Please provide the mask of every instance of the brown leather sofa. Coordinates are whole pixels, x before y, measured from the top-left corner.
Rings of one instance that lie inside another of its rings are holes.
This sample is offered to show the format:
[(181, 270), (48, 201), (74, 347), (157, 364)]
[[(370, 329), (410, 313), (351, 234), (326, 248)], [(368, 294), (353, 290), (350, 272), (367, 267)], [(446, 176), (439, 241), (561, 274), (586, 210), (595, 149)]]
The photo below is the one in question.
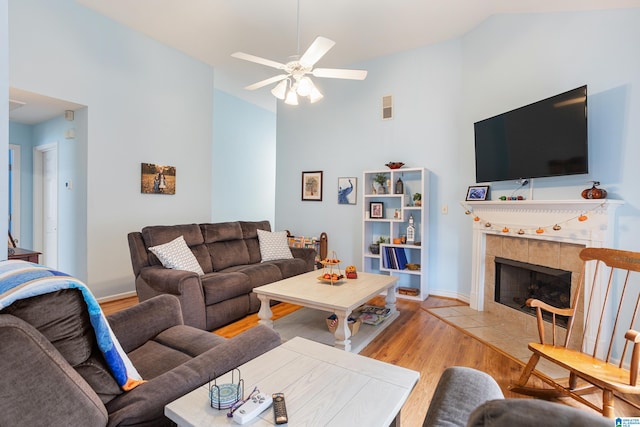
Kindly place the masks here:
[[(316, 250), (308, 248), (290, 248), (294, 259), (285, 259), (262, 262), (257, 230), (272, 231), (268, 221), (248, 222), (233, 222), (144, 227), (141, 231), (127, 234), (137, 293), (141, 301), (166, 293), (179, 296), (185, 324), (207, 330), (212, 330), (235, 321), (259, 310), (260, 302), (252, 291), (254, 287), (260, 286), (310, 271), (314, 269)], [(192, 272), (165, 268), (155, 255), (148, 248), (169, 242), (181, 236), (193, 253), (205, 274), (201, 276)]]
[(224, 373), (279, 345), (281, 341), (278, 334), (266, 326), (259, 325), (230, 339), (184, 325), (178, 300), (175, 296), (165, 295), (156, 297), (111, 315), (107, 319), (120, 344), (139, 373), (146, 382), (129, 391), (122, 391), (113, 377), (98, 346), (84, 301), (77, 289), (65, 289), (17, 301), (0, 311), (0, 368), (3, 373), (0, 377), (0, 426), (117, 426), (161, 426), (175, 425), (163, 415), (165, 405)]

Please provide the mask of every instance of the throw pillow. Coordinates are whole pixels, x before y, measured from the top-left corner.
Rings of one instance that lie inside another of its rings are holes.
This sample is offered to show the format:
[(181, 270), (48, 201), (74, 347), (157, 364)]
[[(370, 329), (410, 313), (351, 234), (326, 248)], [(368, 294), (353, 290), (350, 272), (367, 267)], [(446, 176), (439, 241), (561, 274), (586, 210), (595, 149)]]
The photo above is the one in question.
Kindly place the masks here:
[(148, 249), (156, 255), (164, 267), (172, 269), (183, 270), (194, 272), (200, 275), (205, 275), (196, 258), (185, 242), (184, 238), (182, 235), (170, 242), (152, 247)]
[(258, 229), (257, 230), (261, 254), (262, 262), (281, 259), (289, 259), (294, 258), (288, 245), (287, 235), (287, 231), (274, 232), (270, 232)]

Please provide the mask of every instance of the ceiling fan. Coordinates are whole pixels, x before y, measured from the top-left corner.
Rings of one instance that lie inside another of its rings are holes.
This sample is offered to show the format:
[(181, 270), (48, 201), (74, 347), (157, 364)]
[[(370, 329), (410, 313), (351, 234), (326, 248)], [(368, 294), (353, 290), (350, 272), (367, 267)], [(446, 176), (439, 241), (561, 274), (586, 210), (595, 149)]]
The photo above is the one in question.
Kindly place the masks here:
[[(335, 69), (327, 68), (313, 68), (316, 63), (334, 46), (335, 42), (327, 38), (318, 36), (309, 47), (302, 56), (296, 55), (293, 60), (286, 63), (282, 63), (241, 52), (236, 52), (231, 55), (232, 57), (268, 66), (283, 71), (283, 73), (245, 87), (248, 90), (255, 90), (274, 83), (279, 82), (270, 92), (276, 97), (284, 100), (288, 105), (298, 105), (298, 96), (308, 97), (310, 102), (313, 103), (323, 98), (323, 96), (314, 84), (309, 75), (316, 77), (360, 80), (364, 80), (367, 74), (366, 70)], [(299, 52), (299, 1), (298, 3), (297, 32)]]

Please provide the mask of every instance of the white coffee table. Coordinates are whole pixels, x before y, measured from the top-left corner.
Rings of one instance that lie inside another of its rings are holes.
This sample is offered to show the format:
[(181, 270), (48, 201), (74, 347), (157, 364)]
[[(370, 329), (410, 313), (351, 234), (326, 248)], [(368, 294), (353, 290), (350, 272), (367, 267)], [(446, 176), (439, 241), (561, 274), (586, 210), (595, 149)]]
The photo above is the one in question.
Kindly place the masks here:
[(319, 281), (320, 271), (313, 271), (306, 273), (252, 289), (261, 301), (261, 305), (258, 315), (261, 323), (273, 327), (272, 314), (269, 301), (274, 300), (291, 303), (319, 310), (335, 313), (338, 319), (338, 326), (334, 334), (335, 338), (334, 346), (347, 351), (351, 351), (351, 332), (346, 321), (353, 310), (378, 295), (386, 291), (385, 305), (389, 310), (389, 315), (385, 322), (391, 323), (398, 315), (396, 307), (396, 298), (394, 286), (399, 278), (393, 276), (358, 272), (358, 279), (344, 279), (341, 283), (332, 285)]
[[(345, 352), (323, 344), (297, 337), (239, 367), (247, 396), (256, 385), (262, 393), (284, 392), (290, 426), (380, 426), (399, 425), (400, 411), (419, 378), (419, 372), (351, 353)], [(227, 411), (210, 408), (208, 388), (207, 384), (165, 406), (165, 415), (180, 426), (217, 426), (238, 425), (226, 416)], [(269, 408), (247, 425), (254, 426), (274, 426), (273, 408)], [(219, 385), (230, 381), (232, 375), (226, 374), (216, 380)]]

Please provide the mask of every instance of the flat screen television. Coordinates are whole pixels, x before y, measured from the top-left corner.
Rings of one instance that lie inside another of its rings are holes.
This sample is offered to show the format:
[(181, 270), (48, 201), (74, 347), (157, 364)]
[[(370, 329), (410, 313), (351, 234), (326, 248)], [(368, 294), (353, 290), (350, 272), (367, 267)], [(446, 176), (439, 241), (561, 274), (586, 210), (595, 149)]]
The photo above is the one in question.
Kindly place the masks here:
[(476, 183), (581, 174), (588, 173), (587, 97), (587, 85), (563, 93), (478, 122), (474, 124), (475, 142)]

